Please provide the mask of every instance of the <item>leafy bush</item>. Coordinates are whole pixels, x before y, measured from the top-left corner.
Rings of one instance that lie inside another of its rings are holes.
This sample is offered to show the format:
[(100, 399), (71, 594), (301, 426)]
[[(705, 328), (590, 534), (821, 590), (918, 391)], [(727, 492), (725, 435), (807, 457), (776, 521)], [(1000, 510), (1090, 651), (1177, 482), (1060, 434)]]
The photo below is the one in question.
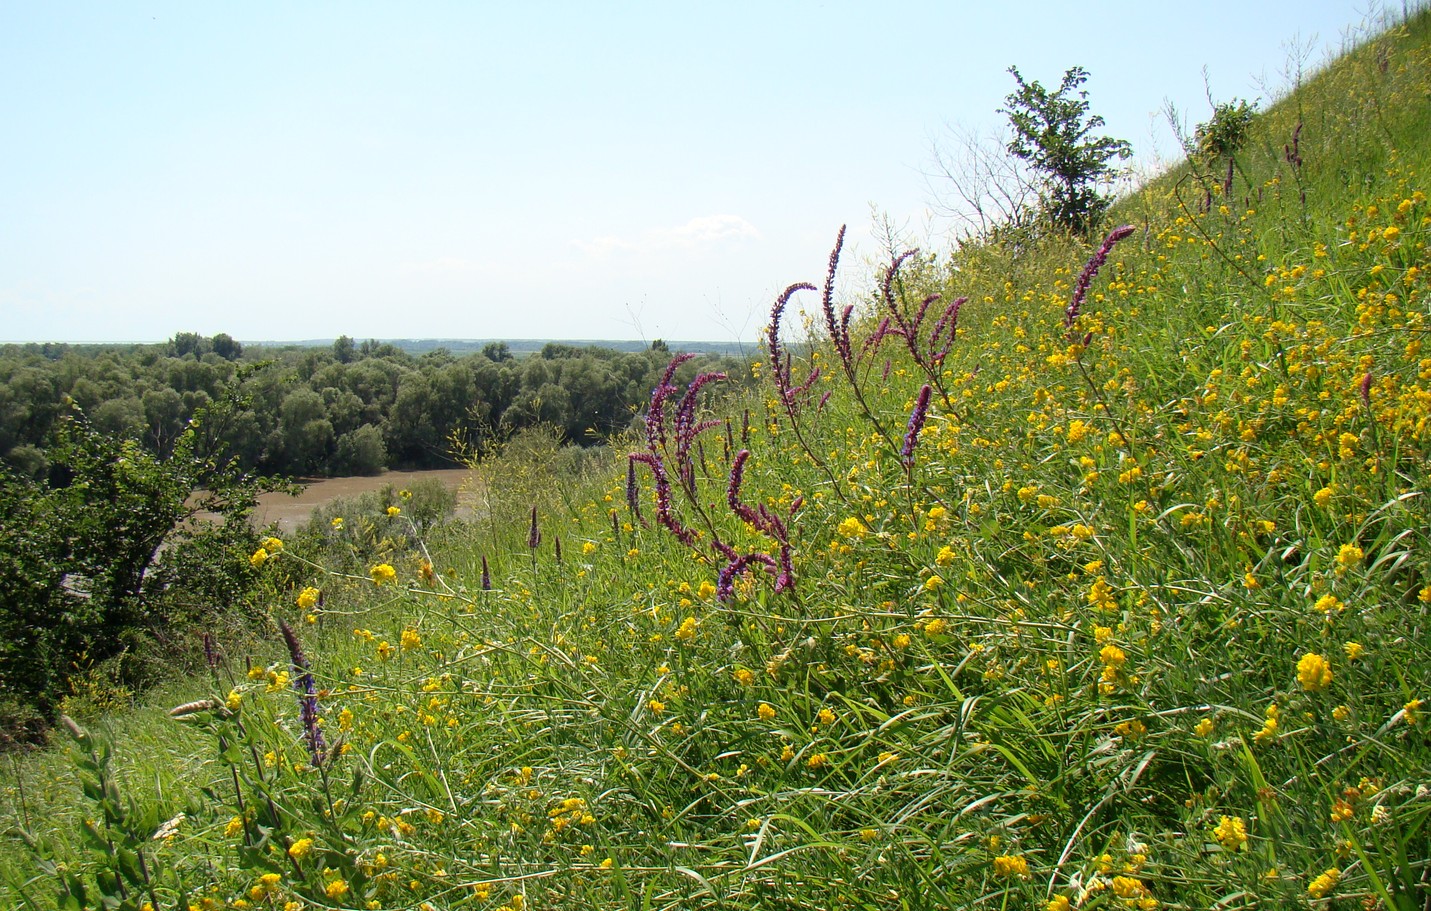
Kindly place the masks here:
[[(246, 522), (260, 484), (223, 466), (215, 454), (201, 451), (203, 415), (175, 440), (173, 457), (161, 460), (133, 441), (106, 436), (75, 411), (60, 422), (48, 453), (49, 479), (45, 484), (6, 473), (0, 476), (0, 566), (6, 570), (0, 580), (0, 690), (19, 713), (15, 725), (27, 737), (35, 732), (29, 719), (51, 719), (61, 700), (72, 693), (70, 681), (84, 675), (112, 676), (120, 688), (152, 681), (186, 625), (216, 616), (244, 599), (254, 580), (247, 558), (259, 539)], [(196, 518), (204, 509), (218, 517), (213, 521)]]
[(1007, 115), (1014, 133), (1007, 151), (1030, 164), (1043, 181), (1042, 209), (1054, 226), (1080, 235), (1096, 227), (1112, 201), (1098, 189), (1113, 176), (1112, 159), (1128, 159), (1133, 152), (1128, 141), (1092, 134), (1105, 124), (1102, 116), (1089, 115), (1088, 93), (1080, 88), (1087, 80), (1088, 72), (1077, 65), (1066, 72), (1058, 89), (1051, 92), (1036, 81), (1027, 83), (1016, 67), (1009, 67), (1018, 89), (1007, 96), (1001, 112)]
[(1247, 140), (1256, 111), (1256, 104), (1238, 98), (1231, 101), (1219, 103), (1215, 106), (1212, 118), (1208, 121), (1197, 125), (1194, 136), (1194, 149), (1197, 155), (1208, 162), (1234, 155)]

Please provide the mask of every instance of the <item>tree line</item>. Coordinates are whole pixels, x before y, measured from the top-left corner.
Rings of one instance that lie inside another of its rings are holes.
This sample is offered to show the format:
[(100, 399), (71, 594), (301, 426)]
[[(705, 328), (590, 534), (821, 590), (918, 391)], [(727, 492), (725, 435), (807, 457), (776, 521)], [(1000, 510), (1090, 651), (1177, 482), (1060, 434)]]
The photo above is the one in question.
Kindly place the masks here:
[[(211, 337), (182, 332), (159, 345), (97, 346), (41, 344), (0, 346), (0, 458), (15, 474), (41, 478), (48, 469), (47, 449), (61, 417), (78, 409), (96, 432), (137, 443), (159, 459), (168, 458), (194, 415), (222, 397), (234, 399), (218, 442), (240, 469), (279, 476), (374, 474), (386, 468), (451, 467), (464, 451), (478, 451), (511, 432), (538, 424), (554, 426), (572, 443), (592, 446), (629, 427), (671, 357), (659, 339), (640, 353), (548, 342), (535, 356), (515, 357), (504, 342), (489, 343), (478, 353), (456, 356), (441, 348), (416, 356), (390, 344), (341, 337), (329, 347), (246, 347), (222, 333)], [(746, 374), (737, 359), (705, 357), (701, 369), (724, 369), (734, 377)]]

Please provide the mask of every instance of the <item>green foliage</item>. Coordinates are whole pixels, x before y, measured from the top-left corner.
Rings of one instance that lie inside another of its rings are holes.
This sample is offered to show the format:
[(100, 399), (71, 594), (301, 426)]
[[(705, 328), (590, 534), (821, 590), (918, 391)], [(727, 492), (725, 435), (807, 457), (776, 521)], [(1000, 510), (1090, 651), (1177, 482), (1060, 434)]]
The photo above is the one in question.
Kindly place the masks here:
[(1247, 139), (1256, 113), (1256, 104), (1239, 99), (1215, 104), (1213, 115), (1209, 121), (1197, 125), (1194, 136), (1194, 148), (1198, 156), (1209, 162), (1224, 158), (1229, 158), (1242, 149)]
[(1133, 151), (1127, 141), (1093, 134), (1104, 125), (1103, 117), (1089, 114), (1088, 93), (1080, 88), (1089, 76), (1081, 66), (1067, 70), (1057, 91), (1050, 91), (1037, 82), (1026, 82), (1017, 67), (1009, 67), (1018, 89), (1007, 96), (1001, 112), (1007, 115), (1014, 134), (1007, 151), (1028, 163), (1043, 181), (1042, 210), (1055, 227), (1080, 235), (1095, 229), (1112, 201), (1099, 188), (1113, 176), (1112, 160), (1129, 158)]
[(393, 346), (341, 337), (329, 348), (245, 349), (223, 334), (210, 338), (182, 332), (165, 345), (127, 347), (3, 346), (0, 352), (0, 458), (20, 473), (34, 475), (44, 463), (43, 450), (59, 418), (75, 403), (108, 435), (137, 440), (147, 451), (167, 459), (191, 418), (237, 383), (243, 404), (226, 416), (224, 440), (228, 452), (247, 470), (289, 477), (376, 473), (386, 468), (454, 467), (465, 449), (536, 423), (553, 423), (579, 445), (599, 445), (626, 429), (665, 362), (660, 350), (630, 352), (552, 343), (536, 357), (517, 359), (505, 343), (491, 342), (481, 352), (458, 357), (438, 348), (417, 359)]
[[(262, 484), (240, 473), (217, 452), (205, 450), (205, 420), (221, 422), (224, 410), (217, 407), (195, 417), (174, 442), (172, 457), (161, 460), (132, 440), (118, 439), (99, 432), (77, 412), (59, 422), (49, 453), (49, 480), (42, 483), (10, 475), (0, 478), (0, 559), (9, 569), (0, 585), (0, 689), (17, 711), (42, 719), (51, 716), (76, 681), (101, 669), (120, 684), (151, 683), (158, 659), (177, 646), (181, 630), (241, 604), (254, 582), (245, 558), (259, 539), (246, 520)], [(21, 737), (34, 734), (27, 721), (19, 726)], [(195, 519), (202, 509), (216, 516), (213, 521)]]

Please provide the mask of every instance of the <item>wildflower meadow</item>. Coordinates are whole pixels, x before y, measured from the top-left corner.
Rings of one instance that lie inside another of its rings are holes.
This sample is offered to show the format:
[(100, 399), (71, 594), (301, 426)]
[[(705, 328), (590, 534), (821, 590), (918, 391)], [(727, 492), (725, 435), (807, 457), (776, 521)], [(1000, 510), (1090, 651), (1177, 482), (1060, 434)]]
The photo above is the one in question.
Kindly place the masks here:
[(209, 643), (205, 673), (161, 687), (149, 708), (66, 722), (50, 751), (7, 760), (0, 889), (6, 906), (45, 909), (999, 908), (1428, 908), (1431, 897), (1431, 354), (1425, 350), (1431, 258), (1431, 15), (1422, 12), (1365, 41), (1251, 120), (1238, 144), (1205, 149), (1115, 203), (1091, 237), (1013, 228), (937, 250), (898, 250), (869, 277), (868, 292), (840, 299), (844, 232), (832, 230), (832, 256), (774, 300), (751, 390), (676, 355), (653, 391), (640, 428), (600, 457), (560, 460), (550, 439), (517, 441), (473, 467), (481, 502), (469, 521), (418, 527), (398, 499), (364, 527), (354, 516), (327, 516), (307, 544), (272, 537), (250, 560), (271, 591), (272, 633), (263, 642)]

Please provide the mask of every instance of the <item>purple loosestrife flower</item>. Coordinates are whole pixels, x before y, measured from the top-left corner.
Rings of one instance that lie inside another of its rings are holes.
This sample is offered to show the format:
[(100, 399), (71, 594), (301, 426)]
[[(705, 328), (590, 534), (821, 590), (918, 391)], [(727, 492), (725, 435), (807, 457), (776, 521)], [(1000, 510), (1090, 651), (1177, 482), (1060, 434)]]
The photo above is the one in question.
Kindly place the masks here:
[(673, 382), (676, 371), (683, 364), (695, 357), (691, 352), (675, 356), (669, 363), (653, 393), (646, 420), (648, 444), (648, 449), (654, 453), (666, 447), (665, 425), (665, 400), (677, 390)]
[(815, 367), (810, 372), (805, 382), (797, 386), (791, 387), (786, 393), (788, 401), (793, 402), (802, 396), (806, 395), (818, 380), (821, 374), (821, 368)]
[[(931, 360), (934, 365), (941, 365), (951, 349), (957, 334), (959, 311), (969, 298), (960, 296), (948, 305), (932, 330), (929, 343), (932, 354)], [(949, 334), (942, 347), (935, 348), (941, 336), (946, 330)]]
[(925, 297), (922, 301), (912, 324), (912, 328), (916, 334), (922, 325), (930, 306), (941, 299), (942, 295), (938, 293), (931, 293)]
[(696, 494), (694, 466), (691, 461), (691, 447), (700, 434), (719, 425), (718, 421), (696, 422), (695, 415), (699, 392), (706, 385), (712, 382), (723, 381), (727, 378), (725, 373), (714, 372), (699, 375), (690, 383), (677, 408), (675, 422), (675, 460), (679, 477), (685, 490), (694, 498)]
[(789, 375), (789, 367), (783, 355), (779, 340), (779, 328), (784, 308), (796, 292), (803, 290), (816, 290), (813, 285), (804, 282), (793, 284), (786, 288), (778, 298), (772, 308), (771, 319), (766, 331), (766, 338), (774, 381), (784, 401), (788, 401)]
[(1369, 370), (1363, 378), (1360, 384), (1359, 389), (1360, 395), (1365, 405), (1369, 408), (1371, 405), (1371, 392), (1373, 384), (1373, 373)]
[(847, 227), (842, 225), (838, 233), (834, 248), (831, 254), (822, 299), (822, 308), (826, 323), (827, 330), (842, 362), (848, 368), (851, 364), (852, 352), (848, 332), (848, 323), (851, 310), (847, 308), (841, 319), (836, 320), (833, 298), (835, 277)]
[(213, 675), (217, 678), (217, 673), (221, 663), (221, 657), (218, 651), (213, 638), (209, 632), (205, 631), (202, 635), (202, 642), (206, 664)]
[(1110, 232), (1094, 255), (1085, 266), (1076, 283), (1073, 295), (1065, 313), (1065, 327), (1071, 330), (1080, 313), (1091, 285), (1098, 272), (1106, 262), (1108, 256), (1115, 245), (1133, 233), (1135, 229), (1131, 224), (1116, 228)]
[(858, 361), (863, 361), (866, 356), (877, 350), (891, 331), (890, 320), (886, 315), (880, 322), (873, 333), (864, 340)]
[(894, 291), (894, 286), (900, 269), (904, 263), (918, 252), (917, 250), (909, 250), (894, 258), (890, 265), (886, 270), (881, 282), (881, 295), (894, 318), (901, 329), (907, 328), (903, 316), (896, 303)]
[(492, 588), (490, 572), (487, 558), (484, 554), (481, 558), (482, 573), (481, 571), (481, 589), (484, 591), (490, 591)]
[[(628, 459), (628, 470), (626, 488), (626, 496), (628, 508), (632, 515), (636, 519), (644, 526), (649, 526), (642, 513), (639, 500), (639, 492), (634, 461)], [(616, 521), (613, 514), (613, 523)]]
[(527, 543), (529, 550), (535, 551), (539, 546), (542, 540), (542, 536), (538, 522), (537, 507), (532, 505), (530, 515), (530, 525)]
[(754, 511), (740, 500), (739, 492), (743, 482), (744, 468), (747, 461), (751, 454), (748, 449), (743, 449), (737, 454), (731, 469), (727, 492), (727, 502), (730, 509), (738, 516), (749, 525), (759, 527), (758, 518)]
[(719, 573), (717, 581), (717, 596), (720, 601), (727, 602), (734, 594), (734, 579), (746, 571), (752, 564), (758, 564), (766, 567), (773, 572), (777, 566), (775, 560), (767, 555), (758, 553), (753, 553), (739, 556), (732, 560)]
[(305, 738), (315, 767), (321, 766), (324, 761), (326, 749), (319, 719), (316, 685), (307, 659), (294, 632), (281, 618), (278, 623), (289, 652), (295, 676), (293, 686), (299, 694), (300, 718)]
[(921, 388), (910, 416), (901, 452), (901, 460), (907, 469), (912, 468), (914, 461), (914, 450), (918, 440), (918, 436), (926, 421), (931, 393), (931, 387), (926, 383)]
[(657, 521), (673, 533), (680, 541), (688, 546), (694, 546), (696, 539), (695, 533), (683, 526), (675, 517), (671, 509), (669, 477), (661, 460), (654, 453), (633, 453), (628, 455), (628, 459), (642, 463), (651, 469), (656, 483), (657, 507)]

